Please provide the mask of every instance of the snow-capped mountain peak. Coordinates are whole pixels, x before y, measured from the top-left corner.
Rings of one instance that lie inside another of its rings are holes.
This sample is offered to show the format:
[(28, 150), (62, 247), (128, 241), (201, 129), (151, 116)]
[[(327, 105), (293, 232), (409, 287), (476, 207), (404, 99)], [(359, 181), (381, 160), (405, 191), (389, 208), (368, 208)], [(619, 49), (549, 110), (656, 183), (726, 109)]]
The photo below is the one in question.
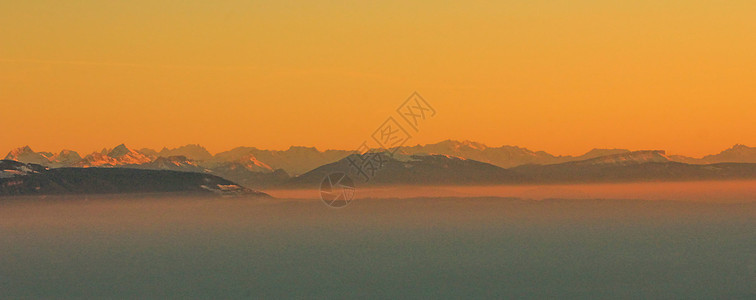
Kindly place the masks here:
[(6, 159), (10, 159), (12, 157), (17, 157), (24, 154), (31, 153), (35, 153), (28, 145), (26, 146), (17, 148), (12, 150), (6, 155)]
[(50, 157), (51, 162), (53, 167), (66, 166), (70, 166), (82, 160), (82, 157), (75, 151), (65, 149), (56, 154)]
[(202, 146), (198, 144), (189, 144), (176, 148), (170, 149), (165, 147), (159, 152), (159, 156), (167, 157), (174, 156), (184, 156), (190, 159), (198, 161), (205, 161), (209, 160), (213, 158), (212, 154), (208, 151)]
[(266, 164), (260, 161), (252, 154), (248, 154), (239, 159), (238, 162), (245, 166), (248, 170), (258, 172), (272, 172), (273, 168)]
[(122, 156), (127, 155), (134, 152), (123, 144), (121, 144), (109, 151), (108, 156), (115, 158), (122, 157)]
[(12, 150), (6, 155), (5, 159), (17, 161), (25, 163), (31, 163), (43, 165), (46, 165), (50, 163), (50, 160), (45, 156), (39, 153), (35, 152), (27, 145), (27, 146), (22, 147)]
[(148, 163), (153, 160), (149, 157), (136, 151), (130, 149), (123, 144), (121, 144), (108, 151), (104, 150), (100, 152), (95, 152), (87, 156), (75, 165), (81, 167), (117, 166), (126, 165), (136, 165)]

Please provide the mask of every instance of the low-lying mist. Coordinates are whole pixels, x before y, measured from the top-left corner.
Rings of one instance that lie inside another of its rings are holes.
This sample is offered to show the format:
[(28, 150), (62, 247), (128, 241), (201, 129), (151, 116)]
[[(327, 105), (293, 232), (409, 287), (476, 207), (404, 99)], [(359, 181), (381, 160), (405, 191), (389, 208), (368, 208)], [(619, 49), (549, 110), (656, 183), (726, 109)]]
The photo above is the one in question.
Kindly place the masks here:
[(397, 298), (745, 298), (756, 296), (756, 202), (722, 203), (628, 200), (529, 200), (488, 197), (380, 199), (360, 199), (341, 209), (331, 209), (318, 200), (218, 198), (64, 198), (34, 198), (0, 200), (0, 297), (17, 298)]
[[(573, 184), (523, 185), (450, 186), (376, 186), (362, 187), (358, 181), (355, 198), (402, 198), (425, 197), (513, 197), (538, 200), (554, 198), (561, 199), (622, 199), (665, 200), (727, 203), (756, 201), (756, 180), (733, 180), (731, 181), (699, 181), (677, 182), (640, 182), (618, 183)], [(282, 198), (315, 199), (319, 197), (319, 191), (314, 186), (313, 189), (290, 189), (264, 190), (270, 195)]]

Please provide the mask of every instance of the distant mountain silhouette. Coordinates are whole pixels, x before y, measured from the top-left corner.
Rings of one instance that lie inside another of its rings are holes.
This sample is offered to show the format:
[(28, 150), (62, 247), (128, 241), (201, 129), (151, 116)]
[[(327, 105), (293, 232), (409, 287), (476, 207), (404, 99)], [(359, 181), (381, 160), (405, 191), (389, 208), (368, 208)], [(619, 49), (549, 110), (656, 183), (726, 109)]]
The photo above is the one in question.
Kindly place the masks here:
[(573, 157), (574, 156), (560, 156), (560, 162), (578, 161), (591, 159), (606, 156), (621, 154), (628, 153), (632, 151), (625, 149), (601, 149), (595, 148), (582, 155)]
[(46, 165), (50, 163), (50, 159), (44, 155), (33, 151), (28, 145), (23, 147), (15, 149), (9, 152), (4, 159), (11, 160), (28, 163)]
[[(648, 172), (648, 180), (687, 180), (684, 178), (738, 178), (746, 175), (748, 167), (739, 165), (721, 165), (711, 166), (707, 169), (687, 165), (704, 165), (724, 163), (756, 163), (756, 149), (742, 145), (736, 145), (718, 154), (697, 158), (666, 154), (662, 151), (631, 151), (624, 149), (594, 149), (580, 156), (555, 156), (543, 151), (536, 151), (514, 146), (489, 147), (483, 144), (469, 141), (446, 140), (435, 144), (419, 145), (400, 148), (392, 159), (413, 170), (422, 170), (424, 179), (412, 178), (402, 175), (406, 170), (389, 168), (387, 173), (396, 173), (392, 179), (375, 179), (372, 184), (389, 184), (406, 180), (408, 185), (418, 181), (434, 182), (456, 182), (463, 184), (477, 180), (482, 184), (492, 182), (542, 181), (547, 182), (570, 181), (643, 180), (641, 172)], [(159, 152), (149, 149), (133, 150), (122, 144), (113, 148), (95, 152), (83, 158), (73, 151), (64, 150), (57, 154), (46, 152), (36, 152), (27, 146), (12, 150), (5, 158), (28, 163), (32, 163), (54, 168), (65, 167), (125, 167), (138, 169), (167, 170), (202, 173), (219, 176), (252, 188), (259, 189), (299, 182), (309, 182), (309, 177), (335, 162), (342, 162), (354, 151), (338, 150), (321, 151), (310, 147), (291, 147), (286, 150), (263, 150), (251, 147), (240, 147), (213, 155), (200, 145), (188, 145), (172, 149), (165, 148)], [(433, 171), (431, 162), (462, 157), (467, 161), (461, 164), (451, 162), (450, 166), (461, 169), (450, 176), (444, 168)], [(510, 170), (516, 174), (516, 178), (502, 179), (507, 176), (484, 169), (471, 171), (474, 163), (483, 163)], [(476, 172), (493, 176), (484, 178), (470, 174)], [(634, 166), (641, 162), (658, 165)], [(632, 175), (632, 168), (637, 168), (638, 175)], [(397, 162), (389, 162), (389, 166), (398, 166)], [(692, 172), (687, 175), (674, 172)]]
[[(184, 156), (201, 166), (208, 169), (230, 162), (255, 161), (260, 168), (254, 172), (265, 172), (268, 166), (270, 172), (281, 168), (289, 174), (296, 175), (302, 174), (322, 165), (340, 160), (353, 153), (353, 151), (341, 150), (327, 150), (323, 151), (310, 147), (291, 147), (286, 150), (263, 150), (252, 147), (239, 147), (212, 155), (201, 145), (191, 144), (171, 149), (165, 148), (159, 152), (149, 149), (132, 150), (123, 145), (93, 153), (81, 159), (78, 153), (68, 150), (56, 155), (48, 152), (35, 152), (27, 146), (10, 151), (5, 158), (28, 163), (35, 163), (53, 167), (80, 166), (122, 166), (148, 163), (160, 157)], [(436, 154), (456, 156), (488, 163), (505, 168), (531, 164), (547, 165), (588, 159), (602, 156), (631, 152), (626, 149), (594, 149), (582, 155), (576, 156), (556, 156), (543, 151), (534, 151), (524, 148), (513, 146), (490, 147), (478, 142), (447, 140), (439, 143), (404, 147), (400, 148), (398, 154), (406, 156)], [(673, 161), (694, 164), (704, 164), (726, 162), (735, 162), (756, 163), (756, 149), (742, 145), (736, 145), (717, 154), (698, 158), (675, 155), (667, 156)]]
[(53, 155), (50, 159), (50, 167), (64, 167), (71, 166), (77, 163), (83, 159), (77, 152), (70, 150), (62, 150), (57, 154)]
[(260, 161), (252, 154), (248, 153), (240, 157), (232, 156), (227, 158), (236, 158), (236, 160), (229, 161), (221, 160), (211, 160), (200, 163), (210, 172), (231, 180), (238, 182), (243, 185), (252, 188), (265, 188), (276, 185), (283, 182), (289, 178), (289, 174), (282, 169), (274, 169), (270, 166)]
[(213, 155), (203, 147), (197, 144), (191, 144), (172, 149), (164, 148), (158, 153), (155, 154), (158, 156), (166, 157), (175, 156), (184, 156), (192, 160), (197, 161), (206, 161), (212, 159)]
[(419, 145), (401, 148), (399, 152), (407, 155), (422, 154), (434, 154), (449, 155), (471, 159), (492, 164), (504, 168), (508, 168), (528, 164), (552, 164), (578, 160), (583, 160), (607, 155), (630, 152), (624, 149), (594, 149), (585, 154), (576, 157), (570, 156), (555, 156), (543, 151), (532, 151), (526, 148), (514, 146), (489, 147), (480, 143), (468, 141), (464, 141), (446, 140), (435, 144)]
[(100, 152), (96, 152), (86, 156), (81, 160), (73, 164), (74, 167), (108, 167), (128, 165), (143, 164), (151, 162), (153, 160), (146, 155), (128, 148), (123, 144), (121, 144), (110, 150), (106, 149)]
[[(502, 182), (523, 182), (523, 178), (514, 172), (483, 162), (445, 155), (412, 155), (401, 160), (389, 156), (385, 154), (375, 154), (381, 156), (384, 165), (374, 173), (365, 172), (370, 176), (369, 181), (363, 184), (374, 185), (409, 185), (426, 184), (430, 185), (441, 184), (492, 184)], [(327, 164), (297, 177), (292, 178), (283, 185), (288, 186), (313, 186), (319, 183), (327, 175), (333, 172), (346, 172), (357, 181), (365, 179), (351, 165), (350, 161), (360, 161), (359, 155), (353, 154), (348, 157), (333, 163)]]
[[(201, 163), (205, 166), (212, 169), (217, 167), (232, 168), (242, 168), (254, 172), (273, 172), (274, 170), (272, 167), (258, 160), (253, 154), (249, 153), (238, 157), (229, 157), (229, 160), (214, 160), (208, 161)], [(230, 158), (235, 158), (233, 160)]]
[(718, 154), (705, 156), (701, 159), (708, 163), (733, 162), (746, 163), (756, 163), (756, 147), (750, 147), (743, 145), (737, 144), (732, 147), (723, 151)]
[(535, 152), (524, 148), (513, 146), (489, 147), (483, 144), (469, 141), (462, 141), (447, 140), (434, 144), (420, 145), (400, 148), (399, 152), (408, 155), (430, 155), (435, 154), (456, 156), (488, 163), (501, 167), (506, 168), (524, 164), (547, 164), (561, 162), (558, 157), (542, 151)]
[(238, 161), (246, 156), (251, 155), (257, 160), (264, 163), (274, 169), (284, 169), (287, 173), (295, 175), (304, 173), (322, 165), (336, 161), (345, 157), (354, 151), (336, 150), (332, 150), (320, 151), (313, 147), (299, 147), (293, 146), (286, 150), (262, 150), (251, 147), (240, 147), (224, 152), (218, 153), (213, 157), (213, 161), (218, 162)]
[(719, 180), (736, 179), (756, 179), (756, 164), (728, 163), (721, 163), (705, 165), (680, 163), (672, 161), (665, 155), (664, 151), (636, 151), (632, 152), (606, 156), (580, 161), (576, 161), (551, 165), (526, 165), (513, 168), (511, 170), (529, 177), (540, 183), (610, 182), (655, 181)]
[(203, 173), (215, 175), (238, 183), (246, 187), (256, 189), (260, 189), (274, 186), (288, 179), (289, 175), (281, 169), (275, 170), (251, 157), (252, 156), (242, 157), (239, 161), (225, 162), (201, 161), (192, 160), (184, 156), (178, 156), (162, 157), (162, 156), (149, 163), (123, 166), (131, 168), (158, 170), (171, 170), (175, 171)]
[[(663, 151), (634, 151), (563, 163), (547, 165), (530, 164), (507, 169), (502, 168), (478, 161), (443, 155), (413, 155), (407, 160), (384, 156), (385, 164), (366, 185), (442, 185), (451, 184), (458, 185), (515, 184), (578, 183), (659, 181), (756, 179), (756, 164), (738, 163), (721, 163), (705, 165), (678, 163), (670, 160)], [(328, 164), (289, 180), (284, 186), (315, 186), (330, 172), (345, 172), (357, 180), (361, 177), (349, 163), (348, 158)], [(349, 158), (357, 159), (356, 155)]]

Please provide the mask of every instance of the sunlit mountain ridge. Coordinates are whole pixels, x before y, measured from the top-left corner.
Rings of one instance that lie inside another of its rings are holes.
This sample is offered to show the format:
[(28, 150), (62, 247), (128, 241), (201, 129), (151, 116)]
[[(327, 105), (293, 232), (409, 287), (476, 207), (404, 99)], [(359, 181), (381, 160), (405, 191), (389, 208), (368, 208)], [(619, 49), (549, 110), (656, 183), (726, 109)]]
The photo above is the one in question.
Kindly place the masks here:
[[(148, 148), (134, 150), (122, 144), (110, 149), (106, 149), (81, 157), (77, 152), (70, 150), (63, 150), (56, 154), (49, 152), (36, 152), (27, 146), (11, 150), (5, 157), (6, 159), (55, 167), (87, 167), (100, 166), (107, 167), (148, 164), (162, 157), (182, 156), (202, 167), (211, 167), (233, 163), (239, 163), (247, 169), (258, 172), (270, 172), (281, 169), (292, 175), (299, 175), (325, 164), (339, 160), (355, 152), (347, 150), (319, 150), (313, 147), (305, 147), (293, 146), (286, 150), (266, 150), (253, 147), (239, 147), (213, 155), (200, 145), (192, 144), (171, 149), (167, 148), (157, 151)], [(440, 143), (402, 147), (396, 152), (401, 155), (423, 155), (438, 154), (455, 156), (489, 163), (503, 168), (507, 168), (530, 164), (538, 164), (542, 165), (584, 160), (610, 155), (632, 152), (626, 149), (594, 149), (582, 155), (576, 156), (557, 156), (544, 151), (533, 151), (526, 148), (511, 146), (490, 147), (478, 142), (447, 140)], [(678, 155), (665, 155), (667, 160), (695, 164), (704, 164), (729, 162), (736, 163), (756, 163), (756, 148), (738, 144), (719, 153), (697, 158)]]

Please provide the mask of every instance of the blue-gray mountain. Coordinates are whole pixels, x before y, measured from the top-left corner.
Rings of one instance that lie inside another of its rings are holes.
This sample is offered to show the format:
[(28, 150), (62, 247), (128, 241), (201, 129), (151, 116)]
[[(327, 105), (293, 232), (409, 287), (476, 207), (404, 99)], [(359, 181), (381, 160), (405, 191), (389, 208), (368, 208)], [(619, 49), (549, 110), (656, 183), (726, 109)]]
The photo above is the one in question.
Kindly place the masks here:
[(356, 179), (364, 178), (362, 185), (448, 185), (532, 184), (661, 181), (726, 180), (756, 179), (756, 164), (746, 163), (689, 164), (672, 161), (665, 155), (664, 151), (634, 151), (563, 163), (546, 165), (530, 164), (506, 169), (483, 162), (446, 155), (412, 155), (408, 156), (379, 154), (383, 157), (372, 162), (374, 167), (377, 161), (381, 161), (383, 165), (372, 174), (369, 164), (360, 164), (360, 157), (356, 155), (322, 166), (304, 174), (293, 178), (282, 184), (289, 187), (315, 187), (325, 175), (334, 172), (344, 172)]

